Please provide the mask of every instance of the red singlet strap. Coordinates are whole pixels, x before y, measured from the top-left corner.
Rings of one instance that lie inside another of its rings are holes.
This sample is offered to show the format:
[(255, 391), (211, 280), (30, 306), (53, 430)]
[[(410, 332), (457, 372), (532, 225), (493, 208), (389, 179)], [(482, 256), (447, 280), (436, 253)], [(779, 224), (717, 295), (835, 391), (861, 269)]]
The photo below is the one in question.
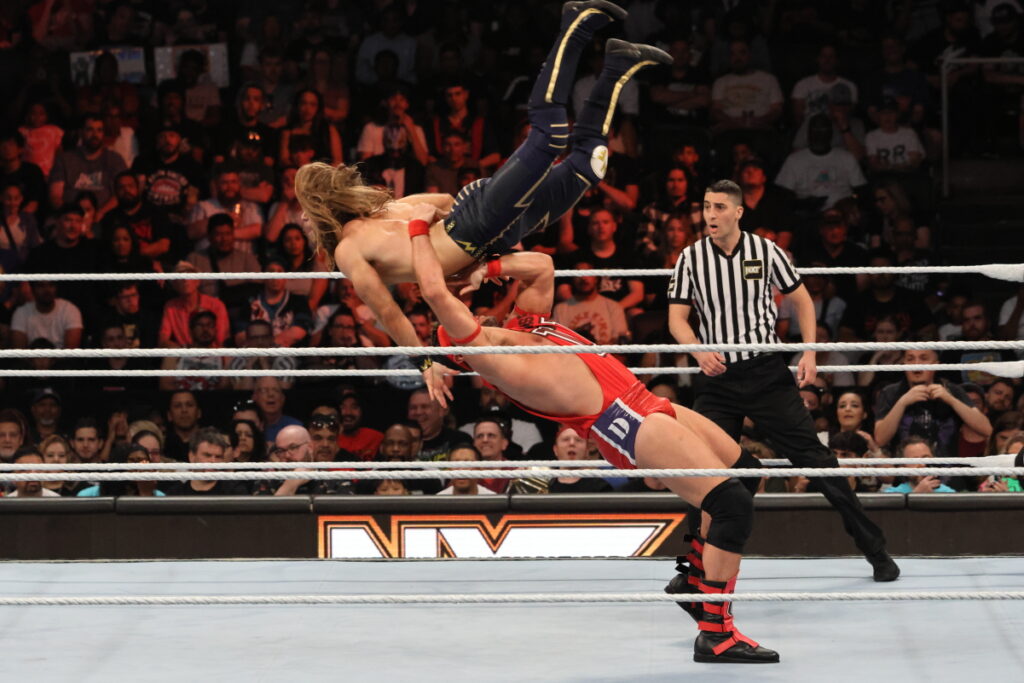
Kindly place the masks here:
[(408, 229), (409, 237), (412, 238), (423, 235), (429, 235), (430, 224), (423, 220), (415, 219), (408, 222)]

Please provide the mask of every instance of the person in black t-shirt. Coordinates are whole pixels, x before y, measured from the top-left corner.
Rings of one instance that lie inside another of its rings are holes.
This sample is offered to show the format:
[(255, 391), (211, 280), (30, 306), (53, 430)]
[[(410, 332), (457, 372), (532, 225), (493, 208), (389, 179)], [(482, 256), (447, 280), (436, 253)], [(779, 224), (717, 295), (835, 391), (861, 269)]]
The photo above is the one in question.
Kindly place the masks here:
[(235, 155), (236, 144), (247, 141), (258, 144), (263, 163), (272, 166), (279, 152), (279, 132), (259, 120), (259, 116), (266, 109), (267, 99), (264, 88), (258, 83), (250, 82), (242, 85), (237, 92), (235, 104), (235, 117), (224, 124), (219, 130), (214, 145), (215, 163), (222, 163)]
[[(572, 427), (562, 425), (556, 435), (552, 449), (558, 461), (585, 460), (589, 458), (587, 443)], [(590, 477), (586, 478), (573, 477), (570, 473), (550, 480), (548, 486), (548, 493), (599, 493), (611, 491), (611, 486), (603, 479)]]
[(185, 150), (185, 133), (178, 124), (163, 124), (157, 130), (155, 152), (141, 156), (133, 162), (132, 171), (138, 176), (145, 191), (145, 200), (152, 206), (165, 210), (182, 221), (188, 207), (198, 201), (205, 179), (203, 169)]
[(102, 222), (102, 231), (104, 236), (109, 236), (112, 229), (117, 226), (125, 226), (131, 229), (138, 242), (140, 255), (154, 261), (159, 260), (169, 253), (172, 245), (170, 224), (166, 217), (166, 209), (158, 212), (150, 205), (143, 201), (139, 180), (134, 171), (124, 171), (116, 176), (114, 191), (117, 202), (117, 206), (106, 214)]
[(740, 163), (737, 169), (737, 181), (743, 192), (743, 203), (744, 211), (740, 219), (740, 229), (752, 232), (768, 239), (774, 234), (774, 240), (782, 249), (789, 249), (792, 240), (795, 218), (793, 211), (793, 194), (788, 190), (769, 183), (765, 163), (757, 158), (751, 158)]
[(447, 460), (452, 449), (457, 445), (472, 445), (472, 438), (466, 433), (448, 427), (444, 424), (449, 410), (432, 400), (426, 388), (420, 388), (411, 393), (408, 400), (408, 419), (420, 425), (422, 432), (421, 446), (417, 460), (426, 461)]
[(653, 104), (654, 120), (659, 123), (696, 126), (706, 124), (708, 112), (711, 103), (710, 88), (711, 78), (703, 60), (694, 66), (689, 42), (685, 37), (674, 37), (666, 50), (673, 56), (673, 63), (670, 69), (656, 72), (650, 90), (650, 100)]
[[(847, 301), (848, 305), (840, 324), (840, 341), (871, 340), (878, 321), (885, 317), (891, 317), (896, 321), (900, 338), (913, 335), (923, 339), (934, 339), (938, 331), (933, 316), (923, 302), (923, 298), (895, 287), (895, 274), (883, 273), (868, 276), (868, 289)], [(867, 265), (873, 267), (893, 266), (892, 257), (879, 251), (870, 258)]]
[[(217, 430), (212, 428), (204, 428), (197, 431), (189, 441), (188, 452), (188, 462), (195, 464), (220, 463), (226, 462), (226, 455), (230, 446), (228, 438)], [(190, 496), (249, 495), (249, 490), (245, 482), (226, 480), (200, 480), (195, 479), (175, 482), (166, 488), (167, 494), (174, 496)]]
[[(99, 257), (95, 241), (84, 237), (84, 212), (79, 205), (70, 202), (59, 209), (52, 238), (29, 251), (23, 270), (28, 273), (87, 273), (98, 272)], [(70, 282), (58, 282), (58, 296), (69, 300), (79, 308), (85, 320), (91, 320), (95, 309), (97, 286), (92, 283)]]
[[(835, 209), (829, 209), (822, 214), (818, 228), (819, 240), (806, 246), (798, 251), (800, 264), (812, 261), (819, 262), (828, 267), (859, 267), (867, 265), (867, 252), (862, 248), (848, 239), (849, 230), (845, 218), (841, 212)], [(848, 302), (856, 299), (860, 288), (857, 276), (847, 275), (838, 275), (833, 278), (836, 294)]]
[(46, 183), (42, 170), (36, 165), (23, 159), (25, 140), (19, 131), (13, 130), (6, 133), (0, 133), (0, 188), (13, 183), (22, 189), (24, 200), (22, 211), (38, 215), (45, 206), (46, 192)]
[[(589, 244), (560, 262), (559, 268), (575, 268), (577, 263), (585, 262), (595, 269), (628, 269), (641, 267), (634, 254), (619, 248), (616, 242), (616, 235), (619, 225), (619, 218), (609, 209), (599, 209), (591, 213), (588, 228)], [(644, 285), (641, 279), (617, 277), (601, 277), (598, 282), (598, 293), (617, 302), (627, 314), (637, 311), (644, 299)], [(566, 300), (572, 295), (569, 284), (563, 283), (558, 286), (558, 300)]]

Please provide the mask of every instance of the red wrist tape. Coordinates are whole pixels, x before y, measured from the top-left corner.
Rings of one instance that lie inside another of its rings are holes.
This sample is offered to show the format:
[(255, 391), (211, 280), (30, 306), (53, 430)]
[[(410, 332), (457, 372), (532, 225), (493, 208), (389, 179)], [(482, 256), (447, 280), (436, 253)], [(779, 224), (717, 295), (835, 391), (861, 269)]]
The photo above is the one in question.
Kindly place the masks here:
[(494, 259), (487, 262), (486, 275), (486, 279), (498, 278), (501, 274), (502, 268), (500, 259)]
[(408, 226), (409, 237), (411, 238), (422, 235), (429, 235), (430, 224), (423, 220), (417, 219), (409, 221)]

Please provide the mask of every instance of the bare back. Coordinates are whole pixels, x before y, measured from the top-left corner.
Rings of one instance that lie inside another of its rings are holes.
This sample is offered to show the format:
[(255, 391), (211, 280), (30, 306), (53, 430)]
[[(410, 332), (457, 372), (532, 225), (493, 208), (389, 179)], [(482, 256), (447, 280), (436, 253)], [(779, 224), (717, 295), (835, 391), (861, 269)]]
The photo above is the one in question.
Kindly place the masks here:
[[(549, 354), (504, 354), (466, 356), (466, 362), (485, 379), (518, 403), (537, 412), (557, 416), (576, 417), (596, 414), (603, 408), (603, 393), (599, 383), (582, 359), (575, 354), (553, 353)], [(558, 346), (548, 340), (535, 334), (502, 328), (486, 327), (474, 341), (474, 345), (515, 346)]]
[[(416, 281), (412, 263), (407, 227), (413, 206), (391, 201), (379, 215), (371, 218), (361, 218), (350, 221), (343, 226), (341, 239), (335, 251), (335, 261), (343, 273), (347, 255), (354, 252), (358, 254), (376, 270), (382, 281), (388, 284)], [(431, 243), (446, 275), (453, 275), (476, 262), (446, 234), (443, 221), (438, 220), (431, 226), (430, 235)]]

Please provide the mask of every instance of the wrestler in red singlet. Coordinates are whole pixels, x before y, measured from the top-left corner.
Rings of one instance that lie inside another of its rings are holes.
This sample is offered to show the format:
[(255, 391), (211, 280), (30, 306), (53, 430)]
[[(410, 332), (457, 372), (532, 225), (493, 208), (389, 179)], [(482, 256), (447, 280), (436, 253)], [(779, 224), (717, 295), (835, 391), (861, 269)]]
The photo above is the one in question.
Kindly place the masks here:
[[(618, 468), (636, 468), (633, 444), (639, 424), (646, 416), (661, 412), (675, 419), (675, 412), (669, 400), (653, 395), (617, 358), (601, 353), (581, 353), (575, 355), (586, 364), (602, 389), (602, 407), (599, 413), (583, 416), (548, 415), (537, 411), (509, 397), (517, 405), (530, 414), (570, 426), (586, 440), (592, 432), (596, 439), (600, 453), (609, 463)], [(593, 343), (570, 329), (539, 314), (521, 313), (508, 319), (504, 327), (510, 330), (541, 336), (553, 343), (562, 346), (589, 345)], [(460, 345), (458, 340), (452, 340), (442, 326), (438, 328), (439, 346)]]

